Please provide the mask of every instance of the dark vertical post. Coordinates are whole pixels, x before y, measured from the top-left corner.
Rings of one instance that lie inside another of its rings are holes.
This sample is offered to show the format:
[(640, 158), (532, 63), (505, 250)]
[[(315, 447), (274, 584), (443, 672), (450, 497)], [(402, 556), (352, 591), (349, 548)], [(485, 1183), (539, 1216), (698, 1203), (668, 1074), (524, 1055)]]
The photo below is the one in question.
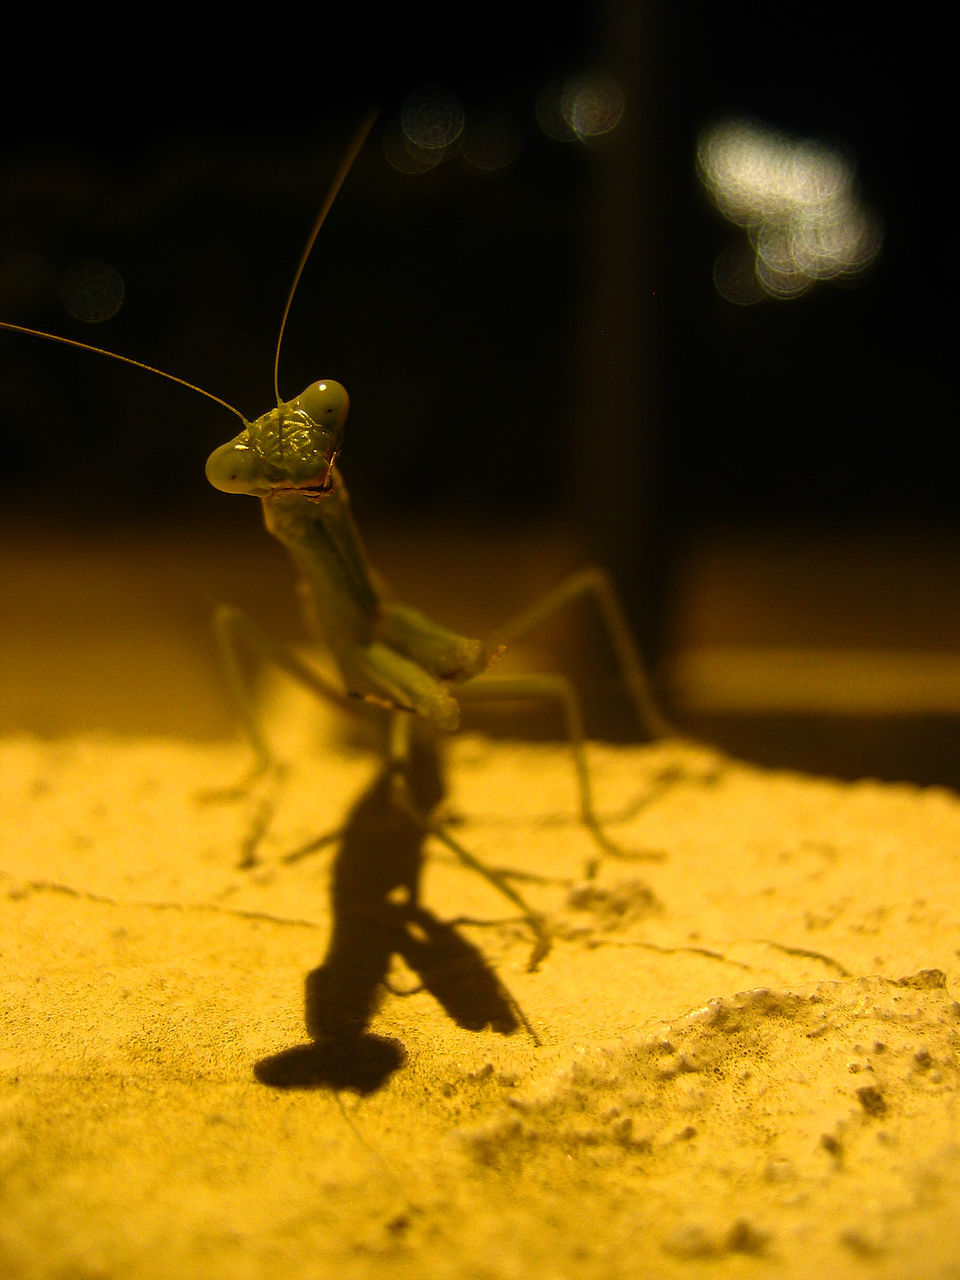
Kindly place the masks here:
[(648, 661), (655, 659), (660, 639), (659, 435), (661, 430), (660, 371), (657, 313), (658, 303), (661, 188), (658, 178), (659, 99), (657, 6), (653, 0), (607, 0), (601, 41), (602, 67), (613, 75), (625, 94), (624, 115), (616, 131), (597, 141), (596, 169), (589, 199), (580, 351), (581, 405), (574, 451), (578, 504), (585, 517), (592, 554), (613, 573)]

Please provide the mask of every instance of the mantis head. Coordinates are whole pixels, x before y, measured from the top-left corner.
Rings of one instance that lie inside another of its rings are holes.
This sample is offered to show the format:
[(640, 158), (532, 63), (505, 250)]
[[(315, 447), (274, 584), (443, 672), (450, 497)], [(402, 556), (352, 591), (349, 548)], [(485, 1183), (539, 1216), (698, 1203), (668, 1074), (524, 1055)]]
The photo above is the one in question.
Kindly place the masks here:
[(342, 436), (349, 405), (349, 395), (340, 383), (330, 380), (314, 382), (292, 401), (282, 403), (247, 425), (235, 438), (213, 451), (206, 463), (206, 477), (217, 490), (230, 493), (242, 493), (264, 498), (277, 494), (299, 493), (317, 498), (331, 485), (334, 464), (341, 447)]

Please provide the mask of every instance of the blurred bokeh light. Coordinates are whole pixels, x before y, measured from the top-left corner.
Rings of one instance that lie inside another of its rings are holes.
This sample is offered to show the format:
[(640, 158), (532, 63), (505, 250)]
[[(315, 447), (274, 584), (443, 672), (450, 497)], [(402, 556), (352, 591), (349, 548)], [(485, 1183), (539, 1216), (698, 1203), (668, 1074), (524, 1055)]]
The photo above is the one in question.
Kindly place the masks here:
[(545, 135), (556, 141), (574, 141), (589, 142), (612, 131), (620, 123), (625, 107), (625, 95), (616, 80), (606, 72), (586, 71), (571, 75), (562, 80), (548, 82), (541, 87), (536, 99), (535, 112), (538, 126)]
[(722, 255), (714, 267), (714, 282), (719, 292), (730, 301), (744, 306), (766, 295), (783, 299), (801, 296), (819, 280), (852, 279), (863, 274), (879, 254), (882, 235), (878, 218), (860, 204), (856, 191), (854, 167), (847, 157), (819, 142), (786, 136), (752, 121), (734, 118), (715, 123), (700, 135), (697, 158), (700, 176), (715, 205), (729, 220), (747, 231), (752, 253), (754, 281), (744, 271), (744, 253), (736, 251)]

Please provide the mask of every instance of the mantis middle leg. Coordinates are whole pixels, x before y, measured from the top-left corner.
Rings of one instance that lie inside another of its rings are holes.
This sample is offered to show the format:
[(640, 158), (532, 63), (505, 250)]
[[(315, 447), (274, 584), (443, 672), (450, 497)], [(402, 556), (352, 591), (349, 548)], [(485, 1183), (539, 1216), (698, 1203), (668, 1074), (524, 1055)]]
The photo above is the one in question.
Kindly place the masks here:
[[(238, 711), (243, 732), (255, 755), (255, 761), (249, 772), (234, 786), (203, 795), (204, 800), (236, 799), (247, 795), (261, 776), (272, 775), (279, 783), (283, 768), (269, 746), (255, 696), (245, 675), (240, 652), (243, 646), (267, 662), (271, 662), (320, 698), (348, 711), (356, 711), (356, 704), (288, 647), (273, 640), (244, 613), (232, 606), (221, 606), (214, 612), (213, 625), (218, 647), (232, 697)], [(260, 805), (251, 829), (244, 840), (240, 867), (249, 868), (257, 863), (257, 847), (268, 827), (276, 805), (276, 796), (271, 792)], [(338, 829), (311, 843), (311, 851), (315, 851), (339, 837)]]

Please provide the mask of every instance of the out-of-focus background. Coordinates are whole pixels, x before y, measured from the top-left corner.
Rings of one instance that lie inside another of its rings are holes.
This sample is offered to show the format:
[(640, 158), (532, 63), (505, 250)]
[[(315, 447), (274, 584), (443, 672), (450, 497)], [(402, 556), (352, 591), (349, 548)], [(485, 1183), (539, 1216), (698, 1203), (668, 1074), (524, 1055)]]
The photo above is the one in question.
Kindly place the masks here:
[[(382, 112), (324, 230), (295, 302), (280, 364), (281, 391), (290, 396), (318, 376), (339, 377), (353, 396), (343, 469), (374, 558), (401, 593), (462, 629), (485, 631), (578, 565), (594, 559), (611, 567), (671, 713), (682, 727), (765, 763), (960, 785), (956, 745), (960, 711), (960, 540), (947, 347), (955, 285), (946, 29), (932, 11), (885, 16), (867, 5), (608, 3), (402, 11), (391, 17), (279, 5), (255, 17), (164, 10), (148, 37), (89, 17), (8, 39), (0, 162), (0, 318), (103, 346), (193, 380), (254, 417), (272, 403), (272, 353), (286, 289), (317, 206), (366, 107)], [(202, 476), (206, 453), (236, 430), (232, 417), (191, 393), (117, 363), (1, 332), (0, 728), (56, 733), (95, 728), (215, 737), (232, 724), (205, 621), (218, 600), (241, 604), (283, 639), (301, 635), (284, 554), (263, 535), (254, 502), (212, 492)], [(591, 733), (631, 735), (601, 635), (583, 609), (537, 635), (519, 660), (568, 669), (581, 683)]]

